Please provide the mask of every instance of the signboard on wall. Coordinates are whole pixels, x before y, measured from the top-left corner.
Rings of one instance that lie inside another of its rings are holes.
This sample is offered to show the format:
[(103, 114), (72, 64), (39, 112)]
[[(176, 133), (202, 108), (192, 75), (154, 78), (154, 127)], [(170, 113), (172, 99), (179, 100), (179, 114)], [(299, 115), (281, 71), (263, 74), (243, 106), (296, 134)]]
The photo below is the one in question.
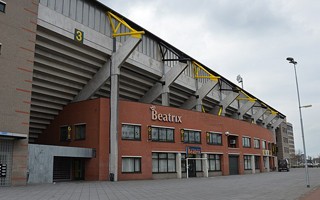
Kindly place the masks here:
[(176, 115), (169, 113), (158, 113), (158, 111), (157, 111), (155, 106), (151, 106), (150, 108), (151, 112), (151, 119), (154, 121), (166, 122), (175, 123), (182, 123), (182, 116)]
[(201, 147), (189, 146), (187, 146), (186, 149), (186, 154), (189, 155), (194, 155), (201, 154)]
[(269, 156), (270, 154), (269, 150), (263, 150), (263, 155), (265, 156)]

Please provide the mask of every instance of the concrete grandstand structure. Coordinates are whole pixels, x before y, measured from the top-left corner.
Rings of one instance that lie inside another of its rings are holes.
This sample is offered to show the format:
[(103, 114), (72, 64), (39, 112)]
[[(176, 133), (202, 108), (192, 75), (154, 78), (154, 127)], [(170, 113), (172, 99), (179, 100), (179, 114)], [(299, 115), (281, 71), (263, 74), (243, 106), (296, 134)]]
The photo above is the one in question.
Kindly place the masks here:
[[(101, 112), (102, 115), (108, 115), (108, 135), (104, 141), (108, 147), (103, 150), (108, 156), (103, 158), (102, 173), (85, 180), (124, 180), (133, 178), (121, 174), (121, 158), (127, 158), (127, 154), (121, 154), (121, 147), (119, 143), (121, 136), (121, 126), (124, 122), (121, 105), (130, 111), (130, 106), (140, 108), (155, 106), (164, 110), (168, 113), (177, 113), (184, 118), (189, 115), (213, 116), (222, 121), (217, 129), (224, 139), (225, 148), (219, 150), (221, 161), (222, 175), (228, 175), (228, 155), (236, 155), (242, 158), (247, 155), (254, 156), (248, 158), (250, 163), (255, 161), (255, 156), (259, 158), (257, 162), (263, 163), (264, 156), (268, 172), (271, 168), (268, 159), (276, 168), (275, 145), (275, 133), (280, 124), (286, 120), (285, 115), (253, 95), (249, 91), (245, 91), (210, 68), (180, 50), (99, 2), (86, 0), (66, 0), (62, 1), (48, 0), (30, 0), (22, 1), (14, 0), (5, 2), (0, 0), (5, 6), (5, 12), (0, 12), (0, 36), (1, 50), (0, 60), (2, 71), (1, 83), (4, 87), (0, 89), (1, 94), (0, 141), (0, 164), (7, 166), (7, 175), (1, 178), (0, 185), (20, 185), (29, 182), (52, 182), (54, 178), (52, 174), (60, 163), (69, 162), (62, 157), (90, 159), (101, 155), (96, 146), (85, 144), (76, 145), (70, 135), (76, 127), (66, 122), (74, 115), (86, 115), (86, 113), (77, 113), (83, 106), (90, 112), (88, 100), (103, 99), (101, 105), (109, 106), (108, 110)], [(256, 152), (247, 152), (238, 144), (233, 148), (229, 139), (233, 134), (239, 144), (243, 136), (257, 140)], [(156, 147), (144, 156), (149, 158), (161, 150), (175, 152), (174, 159), (181, 162), (181, 151), (186, 145), (175, 149), (167, 150), (172, 147)], [(51, 176), (44, 180), (37, 180), (41, 163), (51, 163)], [(66, 138), (69, 142), (61, 141), (61, 135), (56, 127), (67, 126)], [(177, 126), (172, 128), (179, 129), (175, 135), (175, 140), (187, 130)], [(152, 121), (139, 123), (140, 129), (146, 131)], [(181, 164), (176, 164), (174, 172), (181, 178)], [(162, 127), (163, 123), (179, 119), (169, 118), (169, 114), (158, 125)], [(44, 160), (36, 162), (40, 152), (46, 152)], [(235, 124), (240, 123), (237, 129), (233, 129), (228, 120), (233, 120)], [(201, 164), (204, 176), (209, 176), (204, 169), (207, 164)], [(205, 160), (209, 154), (203, 153), (199, 158)], [(246, 167), (239, 167), (240, 174), (245, 173)], [(80, 160), (77, 164), (85, 166), (87, 161)], [(139, 178), (157, 178), (154, 176), (144, 175)], [(255, 135), (254, 131), (261, 131), (263, 135)], [(200, 124), (192, 129), (201, 130)], [(194, 115), (188, 110), (200, 112)], [(205, 145), (197, 145), (205, 150)], [(54, 140), (58, 134), (60, 139)], [(51, 156), (51, 160), (45, 160)], [(260, 171), (264, 171), (261, 166)]]

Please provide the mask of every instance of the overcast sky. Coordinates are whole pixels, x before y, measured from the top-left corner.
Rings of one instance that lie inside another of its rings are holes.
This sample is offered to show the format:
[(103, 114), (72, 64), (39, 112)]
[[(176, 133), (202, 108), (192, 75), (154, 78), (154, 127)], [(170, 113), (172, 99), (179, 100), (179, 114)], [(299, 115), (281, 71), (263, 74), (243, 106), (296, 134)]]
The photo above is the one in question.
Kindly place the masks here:
[(288, 63), (286, 57), (292, 57), (298, 62), (297, 69), (301, 101), (301, 105), (313, 104), (311, 108), (302, 109), (307, 154), (314, 157), (320, 155), (320, 122), (318, 118), (320, 89), (320, 1), (316, 0), (236, 0), (135, 0), (100, 0), (106, 5), (191, 56), (231, 81), (237, 84), (236, 77), (240, 74), (244, 81), (244, 89), (287, 116), (287, 121), (293, 124), (296, 147), (296, 151), (303, 150), (299, 111), (293, 65)]

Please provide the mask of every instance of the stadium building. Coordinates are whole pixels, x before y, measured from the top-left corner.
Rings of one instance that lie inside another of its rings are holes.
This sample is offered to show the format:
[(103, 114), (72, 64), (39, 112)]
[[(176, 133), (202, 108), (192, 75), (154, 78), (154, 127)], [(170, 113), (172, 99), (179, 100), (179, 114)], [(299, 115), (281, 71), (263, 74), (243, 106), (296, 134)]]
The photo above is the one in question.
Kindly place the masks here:
[(78, 180), (119, 180), (201, 177), (238, 174), (269, 172), (277, 167), (276, 146), (275, 134), (280, 124), (286, 120), (285, 115), (256, 97), (248, 91), (244, 90), (192, 57), (97, 1), (81, 0), (40, 0), (10, 1), (0, 0), (0, 61), (1, 65), (0, 144), (0, 185), (23, 185), (27, 183), (50, 183), (55, 181)]

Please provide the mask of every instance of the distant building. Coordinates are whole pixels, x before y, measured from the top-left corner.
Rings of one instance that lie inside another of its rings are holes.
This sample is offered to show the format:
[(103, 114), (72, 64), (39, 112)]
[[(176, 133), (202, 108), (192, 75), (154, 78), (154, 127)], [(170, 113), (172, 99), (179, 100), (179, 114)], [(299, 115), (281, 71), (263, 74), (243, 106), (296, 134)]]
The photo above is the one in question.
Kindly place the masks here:
[(295, 144), (294, 140), (293, 127), (291, 123), (287, 122), (287, 131), (288, 139), (289, 147), (289, 151), (290, 157), (291, 159), (295, 157)]
[(289, 161), (293, 159), (295, 155), (295, 151), (294, 140), (292, 124), (287, 122), (282, 122), (278, 129), (277, 128), (276, 135), (277, 146), (278, 148), (277, 155), (278, 159), (288, 159)]

